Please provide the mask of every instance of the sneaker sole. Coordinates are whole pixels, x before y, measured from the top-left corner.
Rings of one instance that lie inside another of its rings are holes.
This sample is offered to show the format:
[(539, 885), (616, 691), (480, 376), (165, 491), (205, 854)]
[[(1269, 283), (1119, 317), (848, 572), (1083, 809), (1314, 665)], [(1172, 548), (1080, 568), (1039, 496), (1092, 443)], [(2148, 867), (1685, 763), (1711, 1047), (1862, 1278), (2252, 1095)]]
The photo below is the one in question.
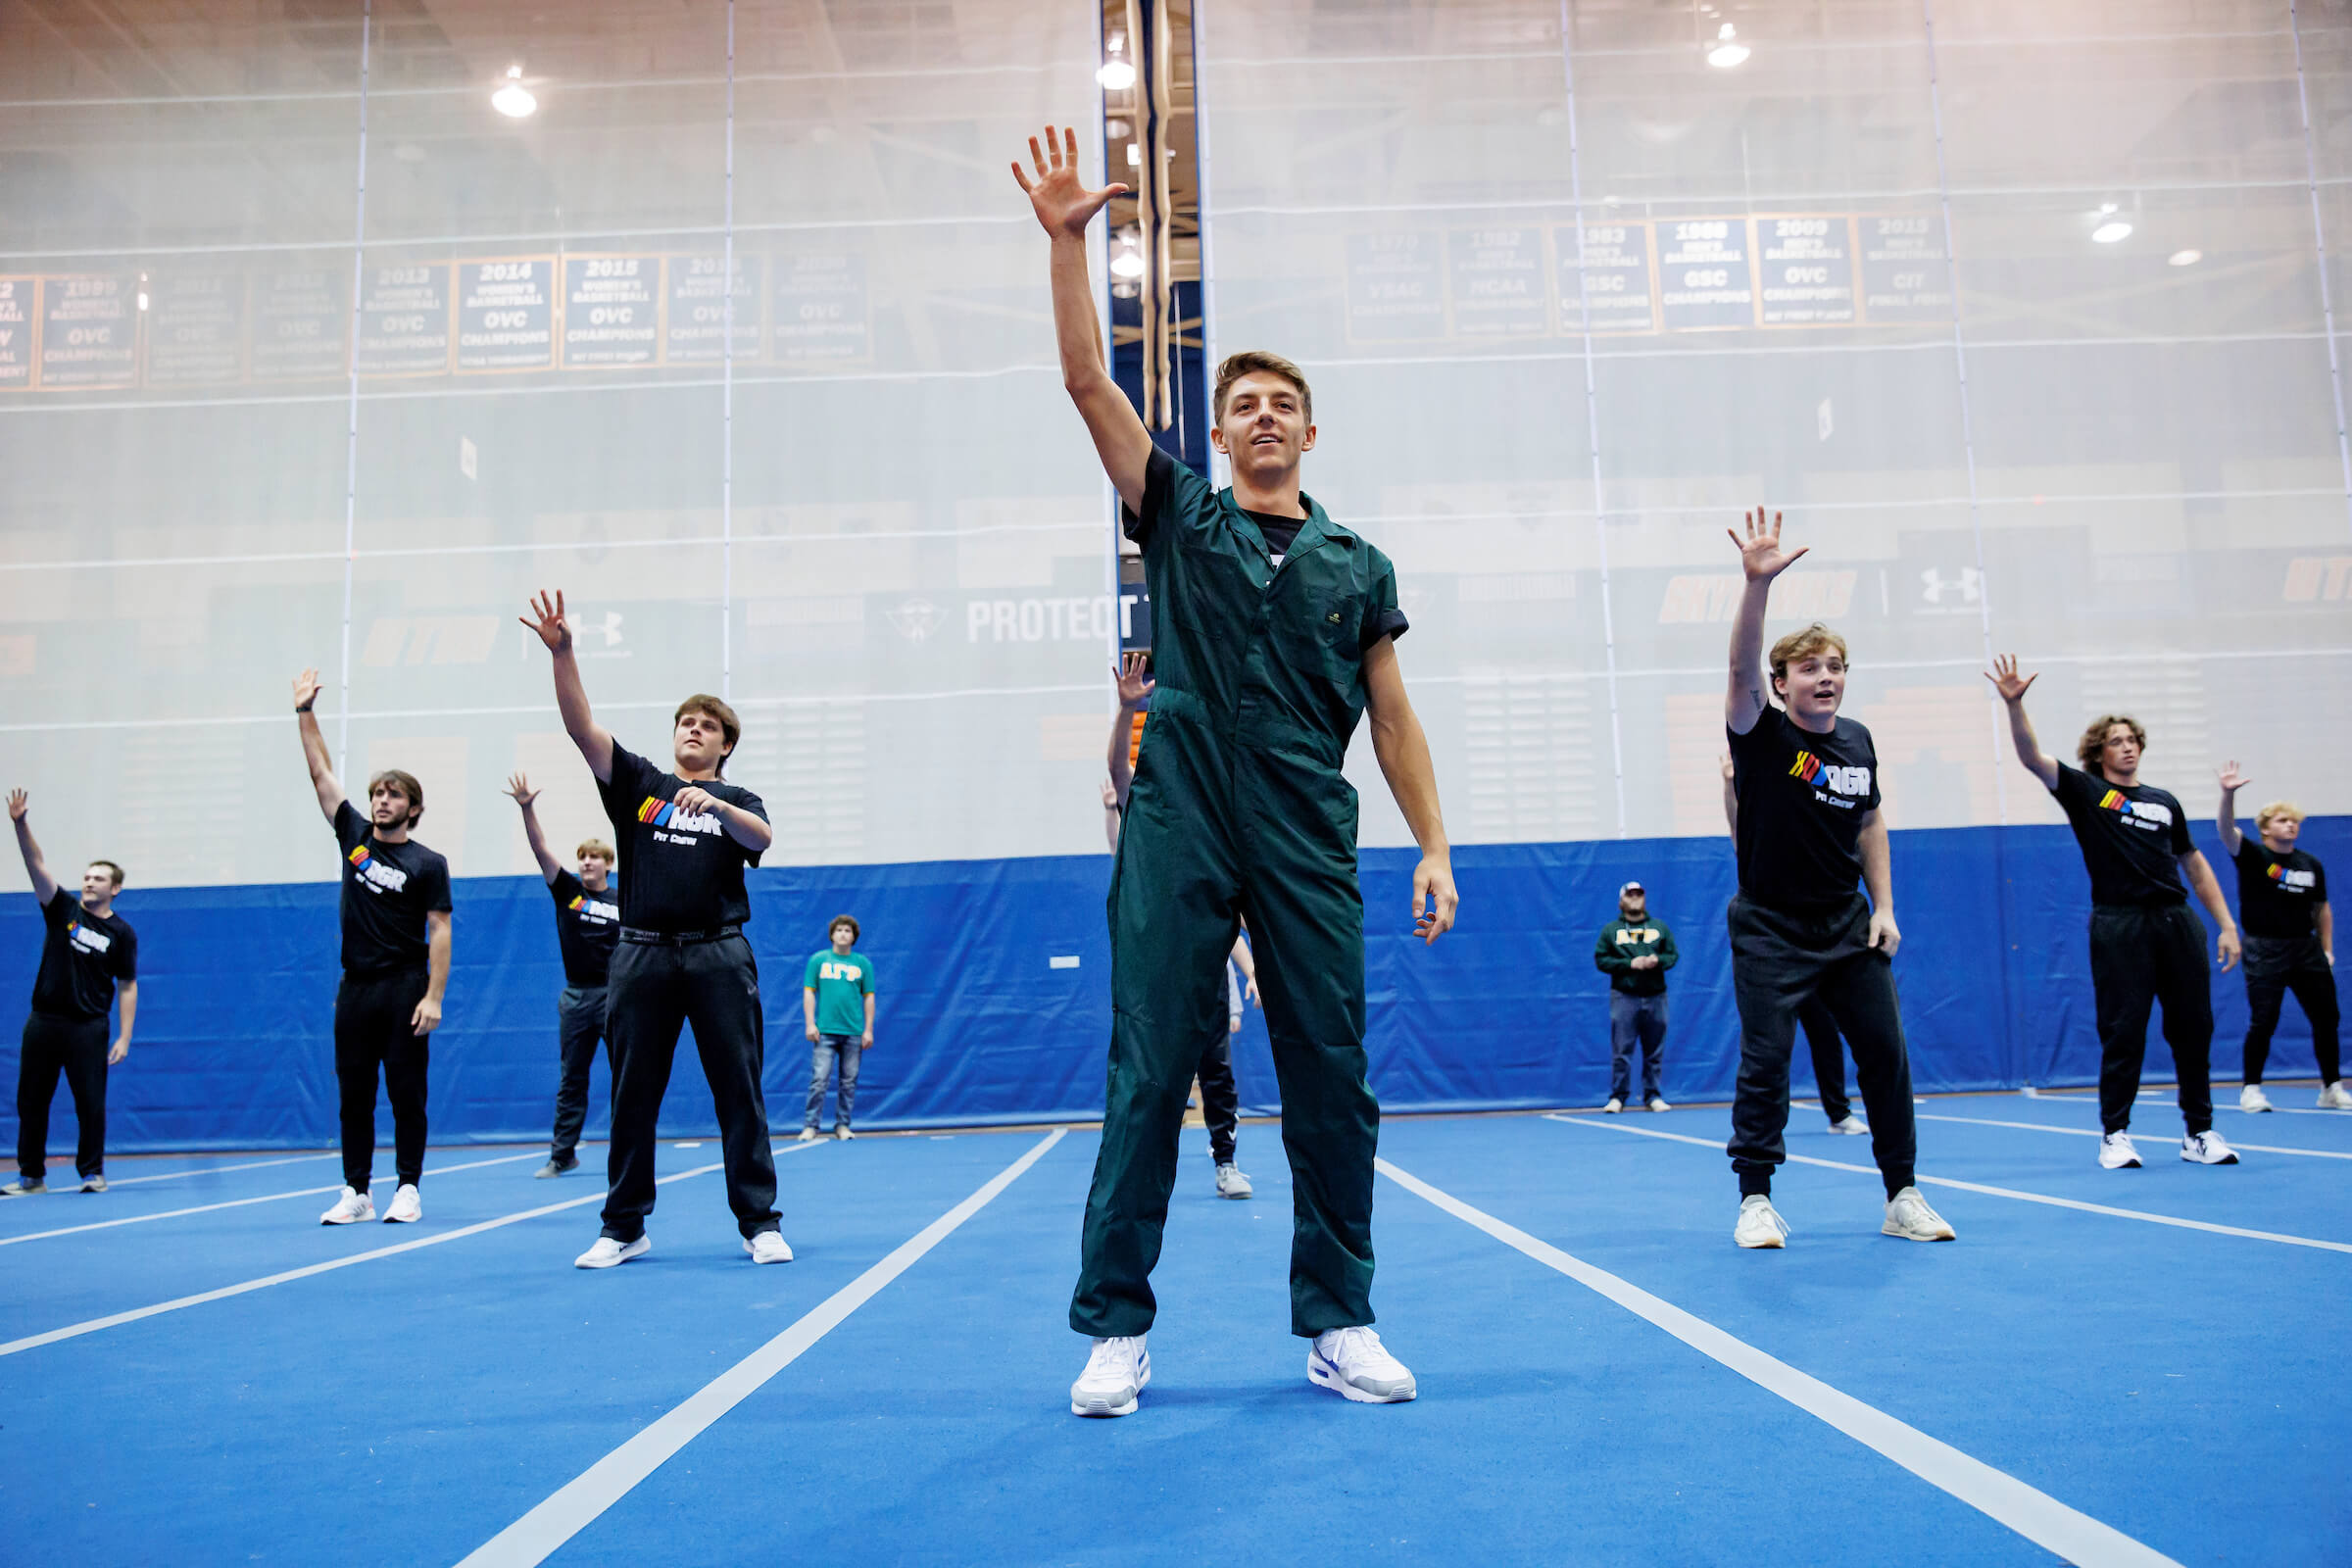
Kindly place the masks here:
[(1947, 1225), (1936, 1233), (1916, 1233), (1889, 1222), (1883, 1224), (1882, 1235), (1922, 1243), (1948, 1242), (1956, 1240), (1956, 1233)]
[(1237, 1191), (1218, 1191), (1217, 1196), (1221, 1199), (1234, 1200), (1247, 1200), (1253, 1198), (1253, 1191), (1247, 1189)]
[(389, 1224), (396, 1223), (416, 1223), (421, 1221), (421, 1210), (413, 1215), (403, 1215), (387, 1212), (382, 1217), (381, 1222)]
[(1343, 1380), (1316, 1351), (1310, 1350), (1308, 1377), (1310, 1384), (1338, 1394), (1349, 1401), (1378, 1403), (1408, 1402), (1417, 1398), (1417, 1385), (1409, 1383), (1403, 1390), (1384, 1395), (1363, 1390)]
[(759, 1257), (753, 1249), (752, 1243), (747, 1238), (743, 1244), (745, 1252), (757, 1263), (789, 1263), (795, 1259), (787, 1244), (782, 1256), (764, 1259)]
[(2233, 1152), (2222, 1158), (2210, 1160), (2201, 1158), (2184, 1153), (2181, 1156), (2182, 1162), (2200, 1165), (2218, 1166), (2223, 1165), (2234, 1165), (2240, 1163), (2237, 1155)]
[(330, 1215), (322, 1215), (320, 1221), (321, 1225), (346, 1225), (355, 1223), (373, 1222), (376, 1217), (370, 1209), (346, 1218), (337, 1218)]
[(592, 1262), (583, 1257), (575, 1260), (575, 1268), (596, 1270), (609, 1269), (650, 1252), (650, 1243), (642, 1238), (639, 1242), (627, 1245), (609, 1262), (600, 1261)]
[(1151, 1371), (1147, 1352), (1139, 1369), (1138, 1383), (1124, 1403), (1111, 1403), (1106, 1396), (1081, 1401), (1073, 1392), (1070, 1409), (1073, 1415), (1092, 1418), (1112, 1418), (1132, 1414), (1139, 1408), (1141, 1391), (1151, 1382)]
[(1742, 1239), (1736, 1234), (1735, 1239), (1736, 1245), (1746, 1250), (1786, 1250), (1786, 1237), (1782, 1235), (1772, 1235), (1764, 1238), (1752, 1240)]

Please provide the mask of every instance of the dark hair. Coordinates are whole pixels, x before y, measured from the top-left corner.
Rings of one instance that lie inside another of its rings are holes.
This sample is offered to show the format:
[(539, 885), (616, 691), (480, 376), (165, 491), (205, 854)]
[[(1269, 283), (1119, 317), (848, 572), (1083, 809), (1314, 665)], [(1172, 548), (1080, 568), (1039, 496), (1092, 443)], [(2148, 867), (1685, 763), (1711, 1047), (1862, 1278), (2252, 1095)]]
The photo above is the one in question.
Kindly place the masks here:
[(1230, 355), (1219, 365), (1212, 396), (1212, 418), (1221, 420), (1230, 389), (1239, 378), (1253, 371), (1269, 373), (1291, 381), (1299, 392), (1302, 416), (1307, 423), (1312, 424), (1311, 391), (1301, 370), (1294, 362), (1269, 352), (1252, 350)]
[(853, 932), (853, 945), (857, 942), (861, 934), (858, 921), (852, 915), (844, 913), (836, 916), (826, 926), (828, 941), (834, 928), (847, 924)]
[(2147, 745), (2146, 731), (2136, 719), (2124, 714), (2104, 714), (2093, 720), (2085, 729), (2078, 745), (2078, 760), (2084, 770), (2101, 778), (2105, 777), (2101, 761), (2109, 730), (2119, 724), (2127, 727), (2143, 754)]
[(720, 698), (709, 694), (697, 693), (683, 700), (673, 715), (673, 727), (690, 712), (700, 712), (716, 720), (722, 728), (723, 749), (715, 771), (723, 775), (725, 760), (740, 740), (741, 726), (735, 710)]
[(370, 778), (368, 794), (370, 800), (379, 788), (388, 784), (400, 790), (408, 800), (411, 809), (405, 826), (413, 828), (420, 817), (424, 808), (423, 793), (420, 782), (413, 773), (395, 768), (379, 771)]
[(105, 866), (111, 875), (112, 886), (115, 891), (120, 891), (125, 881), (125, 874), (119, 864), (111, 860), (103, 858), (96, 858), (87, 863), (92, 866)]

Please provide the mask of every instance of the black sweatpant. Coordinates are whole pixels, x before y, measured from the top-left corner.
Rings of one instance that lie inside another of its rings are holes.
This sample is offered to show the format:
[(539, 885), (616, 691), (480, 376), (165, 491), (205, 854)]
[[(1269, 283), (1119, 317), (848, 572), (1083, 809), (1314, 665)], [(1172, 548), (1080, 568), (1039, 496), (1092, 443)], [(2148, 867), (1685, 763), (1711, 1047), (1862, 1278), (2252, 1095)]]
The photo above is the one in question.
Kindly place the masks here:
[(45, 1180), (45, 1149), (52, 1103), (61, 1072), (67, 1081), (78, 1122), (75, 1169), (84, 1180), (103, 1172), (109, 1017), (75, 1018), (31, 1011), (24, 1027), (16, 1104), (20, 1122), (18, 1161), (24, 1180)]
[(1844, 909), (1822, 917), (1782, 912), (1736, 895), (1726, 913), (1732, 948), (1735, 998), (1743, 1029), (1733, 1117), (1734, 1133), (1728, 1148), (1742, 1196), (1770, 1193), (1773, 1169), (1785, 1159), (1784, 1135), (1789, 1107), (1789, 1068), (1798, 1012), (1808, 1000), (1818, 998), (1848, 1042), (1872, 1130), (1873, 1152), (1888, 1197), (1913, 1182), (1916, 1152), (1911, 1077), (1889, 958), (1868, 946), (1869, 905), (1858, 892)]
[(641, 1236), (656, 1200), (657, 1125), (682, 1025), (690, 1023), (719, 1124), (728, 1200), (744, 1238), (778, 1229), (775, 1169), (762, 1092), (763, 1021), (755, 960), (749, 943), (739, 933), (686, 943), (624, 929), (609, 973), (607, 1025), (614, 1073), (608, 1200), (603, 1211), (603, 1235), (627, 1244)]
[(2324, 1084), (2334, 1084), (2340, 1077), (2340, 1011), (2334, 975), (2316, 935), (2287, 939), (2248, 936), (2243, 937), (2243, 970), (2250, 1016), (2243, 1049), (2243, 1083), (2260, 1085), (2285, 993), (2292, 992), (2311, 1024), (2317, 1060)]
[(1805, 1036), (1822, 1107), (1833, 1126), (1850, 1115), (1850, 1102), (1845, 1091), (1844, 1045), (1834, 1018), (1817, 994), (1798, 1008), (1797, 1019)]
[(2162, 1030), (2176, 1064), (2180, 1107), (2188, 1136), (2211, 1129), (2210, 1051), (2213, 1025), (2204, 925), (2181, 903), (2146, 906), (2094, 906), (2088, 925), (2097, 1031), (2103, 1052), (2098, 1092), (2104, 1132), (2127, 1131), (2139, 1084), (2152, 1007), (2162, 1004)]
[(584, 1125), (594, 1054), (600, 1039), (607, 1043), (608, 1067), (612, 1067), (612, 1054), (607, 1029), (608, 996), (607, 987), (566, 987), (559, 999), (560, 1079), (556, 1102), (551, 1156), (556, 1165), (570, 1165)]
[(363, 1194), (370, 1191), (378, 1068), (394, 1118), (396, 1179), (400, 1185), (417, 1185), (425, 1151), (429, 1037), (414, 1034), (414, 1011), (429, 988), (425, 969), (362, 973), (345, 972), (338, 990), (334, 1015), (335, 1067), (339, 1088), (342, 1157), (345, 1184)]
[(1201, 1094), (1203, 1119), (1210, 1136), (1214, 1163), (1221, 1165), (1235, 1161), (1238, 1130), (1238, 1086), (1232, 1063), (1232, 1035), (1229, 1029), (1219, 1029), (1203, 1052), (1196, 1071)]

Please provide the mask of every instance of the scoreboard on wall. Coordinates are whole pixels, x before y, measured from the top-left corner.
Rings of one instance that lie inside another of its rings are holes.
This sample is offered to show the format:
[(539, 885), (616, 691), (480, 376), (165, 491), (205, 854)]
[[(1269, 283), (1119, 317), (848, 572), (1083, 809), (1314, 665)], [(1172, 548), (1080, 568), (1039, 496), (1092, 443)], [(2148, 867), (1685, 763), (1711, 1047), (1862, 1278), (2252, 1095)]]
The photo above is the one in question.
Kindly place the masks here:
[(863, 257), (853, 254), (748, 255), (646, 253), (510, 255), (372, 263), (360, 269), (355, 310), (349, 262), (293, 263), (278, 258), (243, 268), (214, 262), (0, 276), (0, 392), (127, 389), (185, 390), (339, 379), (460, 376), (711, 367), (727, 358), (730, 305), (734, 361), (808, 369), (856, 367), (871, 361), (873, 328)]
[(1492, 342), (1551, 337), (1612, 336), (1952, 321), (1953, 297), (1938, 220), (1926, 215), (1790, 213), (1607, 221), (1573, 224), (1486, 226), (1351, 235), (1346, 249), (1348, 336), (1355, 344)]

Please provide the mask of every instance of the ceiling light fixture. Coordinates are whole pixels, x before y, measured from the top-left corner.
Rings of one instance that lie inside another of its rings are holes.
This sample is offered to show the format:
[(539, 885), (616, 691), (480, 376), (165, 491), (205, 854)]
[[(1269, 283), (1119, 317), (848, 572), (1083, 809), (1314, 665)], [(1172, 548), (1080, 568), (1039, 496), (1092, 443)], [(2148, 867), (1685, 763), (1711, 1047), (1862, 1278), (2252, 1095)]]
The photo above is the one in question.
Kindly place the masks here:
[(2204, 258), (2202, 252), (2193, 248), (2185, 248), (2173, 253), (2168, 259), (2169, 265), (2176, 268), (2184, 268), (2196, 265)]
[(1105, 62), (1098, 71), (1098, 80), (1102, 87), (1111, 91), (1122, 91), (1132, 88), (1135, 84), (1137, 74), (1133, 65), (1125, 60), (1115, 58)]
[(2119, 219), (2104, 222), (2092, 231), (2090, 237), (2093, 242), (2101, 244), (2115, 244), (2129, 237), (2134, 230), (2132, 224)]
[(1134, 250), (1122, 250), (1113, 257), (1109, 265), (1109, 270), (1114, 276), (1122, 278), (1141, 278), (1146, 270), (1146, 264), (1141, 254)]
[(501, 114), (515, 119), (525, 118), (535, 112), (537, 105), (536, 97), (521, 84), (522, 68), (519, 64), (511, 67), (505, 81), (491, 97), (492, 106)]
[(1726, 21), (1719, 29), (1717, 44), (1706, 54), (1707, 64), (1718, 69), (1733, 69), (1745, 62), (1750, 56), (1750, 48), (1737, 41), (1735, 24)]

